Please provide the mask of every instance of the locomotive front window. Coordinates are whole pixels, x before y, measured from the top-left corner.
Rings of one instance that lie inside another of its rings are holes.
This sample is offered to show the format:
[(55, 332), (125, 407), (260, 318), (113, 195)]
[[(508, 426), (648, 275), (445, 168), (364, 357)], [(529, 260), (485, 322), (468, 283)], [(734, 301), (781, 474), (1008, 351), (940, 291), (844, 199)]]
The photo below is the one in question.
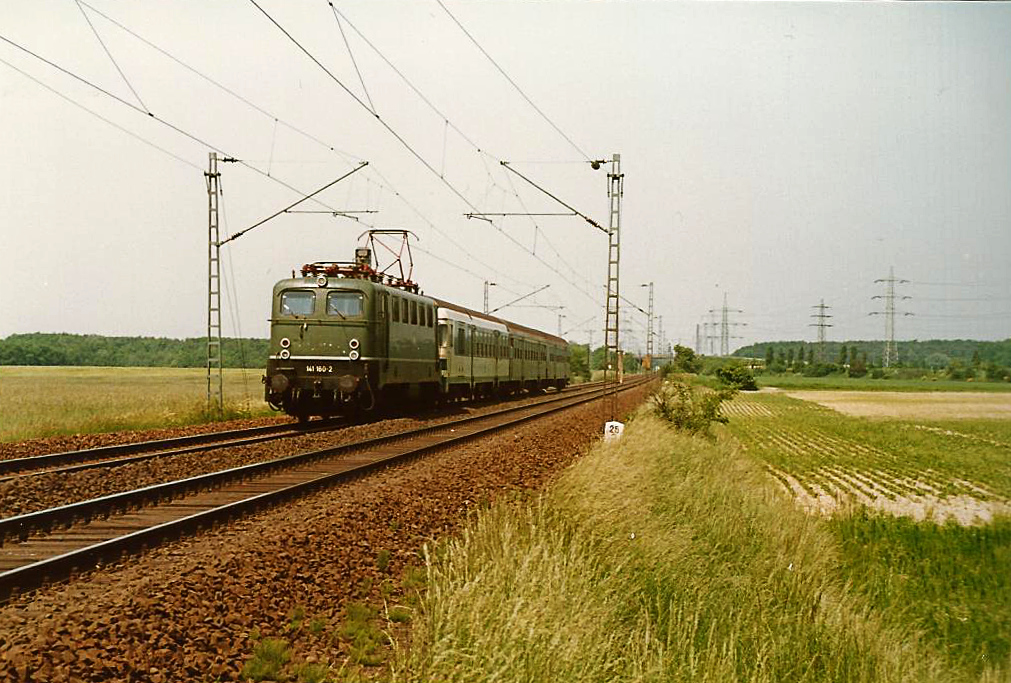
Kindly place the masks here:
[(327, 311), (328, 315), (335, 315), (344, 318), (361, 317), (364, 307), (364, 296), (361, 292), (349, 291), (330, 291), (327, 297)]
[(312, 315), (314, 308), (315, 293), (311, 291), (301, 291), (293, 290), (283, 292), (281, 296), (280, 311), (282, 315), (307, 316)]

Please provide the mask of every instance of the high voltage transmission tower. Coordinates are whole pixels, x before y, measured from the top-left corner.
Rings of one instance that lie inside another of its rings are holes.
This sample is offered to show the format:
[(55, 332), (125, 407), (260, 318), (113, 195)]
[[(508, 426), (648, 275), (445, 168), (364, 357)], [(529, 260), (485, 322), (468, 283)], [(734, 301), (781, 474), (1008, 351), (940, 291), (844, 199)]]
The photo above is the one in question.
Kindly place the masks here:
[(721, 317), (719, 325), (720, 351), (720, 356), (728, 356), (730, 352), (729, 347), (731, 338), (742, 338), (739, 336), (730, 334), (730, 328), (735, 326), (744, 325), (747, 323), (730, 322), (729, 317), (730, 313), (744, 313), (739, 309), (729, 309), (727, 302), (727, 294), (724, 293), (722, 309), (709, 309), (710, 314), (720, 313)]
[(717, 324), (715, 320), (715, 314), (711, 311), (709, 314), (709, 319), (704, 318), (701, 324), (702, 328), (701, 346), (700, 353), (708, 355), (715, 355), (715, 344)]
[(824, 363), (825, 359), (824, 349), (825, 345), (825, 332), (826, 328), (834, 326), (826, 321), (833, 316), (824, 313), (831, 307), (825, 304), (822, 298), (819, 304), (811, 307), (819, 311), (810, 316), (818, 321), (808, 325), (818, 327), (817, 336), (819, 361)]
[(875, 279), (875, 283), (886, 283), (886, 294), (873, 296), (872, 299), (885, 299), (885, 311), (873, 311), (870, 315), (885, 315), (886, 337), (883, 360), (883, 367), (889, 367), (894, 363), (898, 362), (898, 356), (895, 338), (895, 317), (898, 312), (907, 317), (913, 313), (896, 311), (895, 299), (906, 300), (912, 298), (908, 296), (896, 296), (894, 285), (908, 283), (910, 280), (895, 278), (894, 273), (894, 268), (890, 266), (888, 278)]

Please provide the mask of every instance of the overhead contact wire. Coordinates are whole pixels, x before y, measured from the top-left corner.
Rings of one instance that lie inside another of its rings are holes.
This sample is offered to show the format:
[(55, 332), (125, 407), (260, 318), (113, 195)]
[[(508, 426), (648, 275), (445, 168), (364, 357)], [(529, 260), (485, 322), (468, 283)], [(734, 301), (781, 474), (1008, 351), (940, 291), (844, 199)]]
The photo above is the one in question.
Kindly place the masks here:
[(211, 84), (245, 104), (254, 110), (342, 157), (346, 161), (361, 162), (361, 158), (342, 150), (269, 112), (248, 99), (185, 62), (166, 50), (148, 40), (131, 29), (89, 4), (84, 0), (77, 0), (92, 11), (143, 43), (202, 79)]
[[(371, 110), (365, 102), (352, 91), (282, 26), (254, 0), (248, 0), (255, 7), (313, 62), (325, 73), (346, 93), (365, 110), (372, 114), (375, 118), (401, 145), (436, 177), (455, 195), (469, 207), (476, 211), (477, 207), (451, 183), (447, 180), (391, 126), (378, 114)], [(493, 227), (522, 250), (530, 254), (537, 260), (550, 269), (554, 270), (553, 266), (531, 252), (521, 243), (493, 222), (489, 221)]]
[[(201, 145), (226, 156), (231, 157), (226, 152), (214, 145), (179, 127), (149, 111), (145, 111), (136, 105), (116, 95), (28, 49), (0, 34), (1, 40), (43, 62), (55, 69), (86, 85), (91, 88), (100, 92), (135, 111), (144, 115), (185, 137)], [(269, 175), (261, 169), (241, 159), (235, 159), (236, 162), (245, 167), (300, 195), (305, 199), (307, 197), (305, 192), (274, 176)], [(334, 209), (318, 199), (312, 199), (321, 205), (334, 211)]]
[(358, 65), (342, 25), (336, 9), (332, 2), (328, 0), (328, 3), (331, 9), (341, 35), (357, 74), (365, 95), (369, 102), (370, 110), (376, 114), (376, 108), (370, 96)]
[(478, 42), (449, 10), (441, 0), (435, 0), (439, 5), (452, 20), (477, 48), (495, 67), (502, 75), (517, 91), (530, 106), (560, 135), (581, 155), (588, 161), (592, 159), (546, 115), (505, 71)]
[(87, 107), (31, 75), (0, 57), (0, 62), (48, 91), (89, 114), (144, 144), (165, 154), (199, 171), (206, 170), (196, 164), (158, 145)]
[[(79, 0), (87, 7), (111, 23), (182, 67), (248, 106), (255, 111), (343, 158), (346, 163), (349, 159), (360, 163), (361, 158), (342, 150), (281, 118), (197, 69), (106, 14), (90, 5), (84, 0)], [(472, 253), (443, 231), (400, 193), (393, 185), (374, 165), (369, 165), (369, 172), (376, 175), (405, 206), (432, 229), (460, 250), (463, 254), (496, 275), (500, 279), (516, 280), (486, 263)], [(358, 34), (403, 80), (431, 106), (433, 106), (368, 40), (342, 13), (334, 9)], [(453, 128), (467, 141), (472, 142), (450, 121), (449, 126)], [(375, 227), (365, 221), (359, 221), (368, 227)], [(200, 168), (189, 162), (182, 160), (195, 168)]]
[(150, 111), (147, 106), (127, 78), (100, 35), (88, 16), (79, 0), (74, 0), (83, 17), (112, 63), (127, 86), (137, 100), (146, 111)]

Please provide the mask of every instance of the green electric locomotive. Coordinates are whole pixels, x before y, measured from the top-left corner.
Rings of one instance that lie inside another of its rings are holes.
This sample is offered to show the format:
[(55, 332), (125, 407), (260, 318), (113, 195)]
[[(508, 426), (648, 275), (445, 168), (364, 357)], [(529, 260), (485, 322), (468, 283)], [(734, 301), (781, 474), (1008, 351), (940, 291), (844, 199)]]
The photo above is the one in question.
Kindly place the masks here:
[(280, 281), (273, 288), (269, 355), (264, 382), (267, 403), (304, 421), (311, 416), (329, 416), (373, 409), (379, 405), (434, 401), (565, 387), (568, 381), (568, 351), (563, 339), (421, 294), (417, 285), (408, 279), (389, 276), (372, 268), (370, 248), (359, 248), (354, 262), (320, 262), (304, 265), (300, 276)]

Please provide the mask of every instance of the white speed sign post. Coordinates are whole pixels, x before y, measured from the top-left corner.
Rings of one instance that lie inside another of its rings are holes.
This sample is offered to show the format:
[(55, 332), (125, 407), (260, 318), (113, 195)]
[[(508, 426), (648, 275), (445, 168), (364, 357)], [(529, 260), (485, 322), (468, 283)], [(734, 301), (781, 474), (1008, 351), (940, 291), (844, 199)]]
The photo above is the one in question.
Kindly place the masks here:
[(604, 426), (604, 436), (605, 440), (614, 440), (620, 438), (624, 429), (624, 425), (622, 422), (614, 421), (607, 421)]

